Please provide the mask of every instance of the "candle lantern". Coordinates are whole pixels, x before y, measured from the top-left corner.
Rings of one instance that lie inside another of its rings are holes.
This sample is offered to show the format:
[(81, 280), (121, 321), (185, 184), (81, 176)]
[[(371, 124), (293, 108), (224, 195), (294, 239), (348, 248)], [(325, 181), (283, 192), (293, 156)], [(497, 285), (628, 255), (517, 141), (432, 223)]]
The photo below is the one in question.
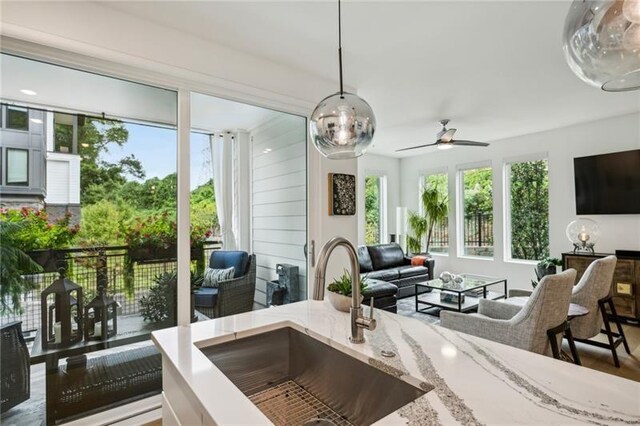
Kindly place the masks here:
[(596, 222), (590, 219), (582, 218), (570, 222), (566, 229), (567, 238), (571, 241), (574, 247), (573, 251), (574, 253), (581, 252), (589, 252), (594, 254), (594, 246), (598, 239), (599, 235), (599, 227)]
[(41, 325), (42, 347), (46, 349), (64, 347), (80, 341), (83, 339), (82, 324), (83, 302), (83, 291), (81, 287), (65, 277), (65, 270), (60, 268), (60, 277), (41, 293)]
[(98, 294), (91, 302), (86, 305), (84, 313), (85, 322), (84, 333), (85, 340), (104, 340), (117, 335), (117, 302), (111, 297), (106, 294), (105, 286), (99, 285), (98, 290)]

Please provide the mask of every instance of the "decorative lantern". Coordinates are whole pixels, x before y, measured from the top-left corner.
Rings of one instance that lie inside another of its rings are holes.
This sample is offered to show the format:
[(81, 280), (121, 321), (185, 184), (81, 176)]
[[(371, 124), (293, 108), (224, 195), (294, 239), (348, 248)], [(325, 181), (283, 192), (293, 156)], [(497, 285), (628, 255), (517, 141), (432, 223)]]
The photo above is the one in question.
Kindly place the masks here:
[(596, 222), (590, 219), (581, 218), (571, 222), (566, 229), (567, 238), (571, 241), (574, 247), (573, 253), (580, 252), (589, 252), (594, 254), (594, 246), (598, 239), (599, 235), (599, 227)]
[(106, 253), (100, 249), (97, 258), (96, 277), (98, 290), (98, 294), (91, 302), (86, 305), (84, 312), (84, 334), (85, 340), (105, 340), (117, 334), (117, 311), (118, 303), (111, 297), (106, 295), (106, 289), (108, 284), (107, 261)]
[(85, 323), (84, 332), (85, 340), (104, 340), (117, 335), (117, 302), (111, 297), (106, 295), (105, 286), (99, 285), (98, 294), (91, 302), (86, 305), (84, 312)]
[(65, 347), (82, 340), (83, 336), (82, 327), (83, 299), (83, 292), (82, 288), (65, 277), (65, 270), (60, 268), (60, 277), (41, 293), (41, 316), (42, 328), (41, 332), (43, 349)]

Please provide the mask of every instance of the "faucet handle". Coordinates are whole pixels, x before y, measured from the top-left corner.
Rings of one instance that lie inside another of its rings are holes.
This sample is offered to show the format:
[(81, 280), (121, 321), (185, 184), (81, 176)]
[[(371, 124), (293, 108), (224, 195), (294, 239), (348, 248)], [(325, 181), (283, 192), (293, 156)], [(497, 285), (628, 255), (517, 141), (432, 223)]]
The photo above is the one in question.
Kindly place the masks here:
[(375, 319), (373, 318), (374, 310), (374, 297), (371, 297), (370, 300), (370, 310), (369, 319), (371, 320)]

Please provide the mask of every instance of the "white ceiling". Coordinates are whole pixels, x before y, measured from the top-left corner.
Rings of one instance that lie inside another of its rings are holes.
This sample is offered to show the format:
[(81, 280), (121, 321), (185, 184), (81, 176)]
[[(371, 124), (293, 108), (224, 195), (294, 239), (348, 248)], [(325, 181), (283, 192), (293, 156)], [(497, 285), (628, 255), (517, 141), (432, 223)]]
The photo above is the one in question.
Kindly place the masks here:
[[(452, 118), (451, 127), (458, 128), (457, 138), (490, 141), (547, 130), (596, 119), (640, 111), (640, 92), (607, 93), (582, 83), (569, 70), (562, 53), (562, 27), (570, 1), (520, 1), (358, 2), (352, 1), (343, 3), (343, 43), (345, 83), (357, 88), (359, 94), (371, 104), (379, 123), (372, 152), (393, 156), (396, 149), (434, 141), (440, 118)], [(226, 46), (326, 78), (337, 78), (336, 3), (323, 1), (307, 2), (108, 2), (104, 5)], [(433, 148), (409, 152), (405, 156), (426, 152)]]
[(208, 132), (213, 132), (241, 130), (250, 130), (270, 120), (282, 115), (283, 113), (263, 108), (223, 99), (207, 95), (194, 93), (191, 98), (191, 114), (192, 128)]

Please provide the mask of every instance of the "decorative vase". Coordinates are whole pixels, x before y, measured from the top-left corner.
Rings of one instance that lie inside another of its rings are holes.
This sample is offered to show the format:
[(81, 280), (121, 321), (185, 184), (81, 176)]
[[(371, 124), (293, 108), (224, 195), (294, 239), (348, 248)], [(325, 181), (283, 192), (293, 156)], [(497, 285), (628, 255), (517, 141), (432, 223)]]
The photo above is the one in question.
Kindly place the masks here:
[[(330, 302), (335, 309), (339, 311), (346, 312), (350, 312), (351, 305), (352, 301), (352, 296), (345, 296), (341, 294), (329, 291), (328, 292), (328, 298)], [(360, 299), (360, 304), (364, 298), (361, 294)]]

